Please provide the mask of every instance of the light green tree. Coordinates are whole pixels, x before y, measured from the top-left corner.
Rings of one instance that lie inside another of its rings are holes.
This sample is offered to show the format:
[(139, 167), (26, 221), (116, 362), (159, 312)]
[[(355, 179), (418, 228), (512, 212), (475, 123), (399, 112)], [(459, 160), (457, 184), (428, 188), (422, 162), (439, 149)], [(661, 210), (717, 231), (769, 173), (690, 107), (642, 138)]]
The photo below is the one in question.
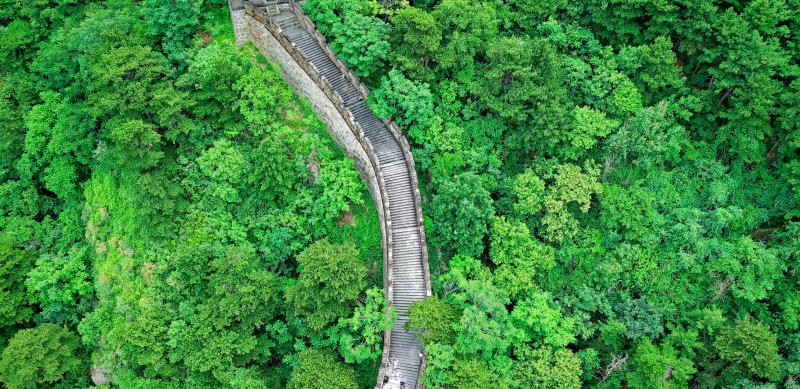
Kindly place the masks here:
[(78, 377), (83, 369), (89, 369), (80, 358), (79, 347), (80, 343), (78, 337), (64, 328), (54, 324), (45, 323), (37, 327), (18, 331), (10, 341), (0, 356), (0, 379), (9, 389), (24, 388), (49, 387), (63, 384), (79, 384)]
[(514, 351), (518, 359), (513, 366), (514, 388), (552, 388), (567, 389), (580, 388), (581, 362), (579, 358), (568, 349), (553, 349), (549, 347), (532, 348), (525, 346)]
[(547, 293), (531, 293), (528, 298), (517, 303), (510, 315), (516, 326), (525, 332), (525, 341), (533, 341), (537, 343), (555, 348), (561, 348), (575, 341), (575, 337), (572, 332), (574, 323), (574, 319), (564, 316), (560, 308), (551, 306), (550, 297)]
[(771, 332), (768, 326), (753, 320), (749, 318), (735, 320), (735, 324), (723, 326), (715, 338), (713, 345), (721, 359), (729, 364), (725, 375), (733, 377), (738, 377), (750, 375), (763, 379), (774, 380), (779, 377), (779, 363), (781, 358), (778, 352), (776, 335)]
[(30, 319), (34, 309), (29, 306), (24, 286), (25, 276), (32, 267), (33, 261), (31, 253), (16, 247), (13, 238), (4, 233), (0, 233), (0, 328), (11, 326)]
[(408, 310), (409, 320), (405, 325), (405, 329), (415, 333), (426, 344), (430, 343), (451, 344), (454, 342), (456, 333), (454, 328), (460, 317), (458, 309), (435, 296), (433, 296), (420, 301), (416, 302), (411, 305)]
[(340, 319), (338, 324), (339, 330), (338, 344), (340, 353), (347, 363), (361, 363), (367, 360), (380, 358), (384, 332), (392, 328), (397, 317), (393, 307), (388, 307), (387, 303), (383, 296), (383, 290), (378, 288), (367, 289), (363, 304), (356, 308), (350, 318)]
[(293, 313), (303, 318), (309, 327), (315, 331), (319, 331), (339, 317), (349, 316), (356, 299), (366, 285), (365, 279), (367, 272), (366, 266), (358, 260), (358, 252), (354, 245), (350, 244), (341, 245), (330, 243), (326, 238), (312, 244), (297, 256), (299, 275), (296, 283), (288, 286), (286, 292), (286, 301)]
[(696, 369), (690, 359), (683, 357), (669, 344), (655, 345), (648, 338), (644, 338), (638, 345), (629, 365), (629, 371), (625, 374), (629, 384), (633, 387), (663, 388), (682, 387), (687, 387)]
[(353, 370), (337, 360), (333, 353), (323, 350), (309, 349), (299, 353), (299, 364), (294, 368), (287, 386), (288, 389), (314, 389), (333, 386), (344, 389), (355, 389), (359, 387)]

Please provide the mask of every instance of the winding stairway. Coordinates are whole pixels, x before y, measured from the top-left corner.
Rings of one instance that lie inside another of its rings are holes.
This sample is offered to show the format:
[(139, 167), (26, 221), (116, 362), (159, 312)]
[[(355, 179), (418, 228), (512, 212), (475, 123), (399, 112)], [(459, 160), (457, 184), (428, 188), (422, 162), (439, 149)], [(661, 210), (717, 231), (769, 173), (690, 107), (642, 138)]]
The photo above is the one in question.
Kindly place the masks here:
[[(387, 300), (395, 309), (399, 317), (393, 328), (385, 333), (381, 368), (375, 388), (389, 389), (399, 388), (402, 381), (408, 389), (423, 387), (417, 380), (425, 368), (425, 354), (419, 339), (402, 328), (408, 320), (408, 308), (414, 302), (431, 295), (427, 253), (419, 193), (413, 159), (407, 142), (394, 122), (378, 119), (363, 102), (369, 92), (344, 64), (336, 58), (310, 20), (294, 2), (283, 0), (230, 1), (232, 16), (239, 7), (239, 17), (251, 18), (263, 24), (296, 62), (306, 62), (301, 66), (323, 91), (332, 91), (332, 101), (343, 117), (350, 121), (352, 130), (363, 145), (377, 173), (379, 193), (372, 193), (377, 202), (381, 201), (384, 259), (384, 288)], [(237, 43), (241, 32), (237, 30)], [(238, 27), (234, 16), (234, 26)]]

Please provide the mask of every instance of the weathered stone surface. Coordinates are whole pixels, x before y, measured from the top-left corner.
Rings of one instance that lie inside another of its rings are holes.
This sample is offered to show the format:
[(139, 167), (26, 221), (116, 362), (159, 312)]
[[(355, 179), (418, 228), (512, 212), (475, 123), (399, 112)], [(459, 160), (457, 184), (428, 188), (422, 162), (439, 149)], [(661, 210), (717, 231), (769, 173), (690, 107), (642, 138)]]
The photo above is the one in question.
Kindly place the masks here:
[[(328, 131), (335, 140), (356, 163), (357, 168), (368, 184), (368, 188), (375, 199), (378, 192), (377, 178), (374, 173), (374, 169), (367, 154), (340, 113), (317, 85), (270, 33), (262, 23), (249, 16), (245, 18), (246, 30), (251, 40), (270, 61), (279, 65), (283, 78), (298, 95), (306, 97), (312, 109), (323, 121), (329, 125)], [(383, 214), (383, 204), (379, 201), (375, 201), (379, 216)]]
[(231, 20), (232, 20), (235, 38), (235, 43), (238, 47), (244, 44), (248, 41), (247, 29), (245, 23), (245, 11), (243, 8), (236, 10), (231, 6)]

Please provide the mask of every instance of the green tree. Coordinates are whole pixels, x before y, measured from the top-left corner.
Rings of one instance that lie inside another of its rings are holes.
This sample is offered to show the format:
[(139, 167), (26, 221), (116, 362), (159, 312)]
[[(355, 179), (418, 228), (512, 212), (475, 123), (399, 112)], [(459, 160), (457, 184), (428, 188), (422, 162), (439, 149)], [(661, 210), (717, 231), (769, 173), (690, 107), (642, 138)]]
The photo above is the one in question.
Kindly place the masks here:
[(334, 385), (338, 388), (347, 389), (356, 389), (358, 386), (353, 370), (337, 360), (333, 354), (327, 351), (313, 349), (309, 349), (299, 353), (299, 363), (293, 370), (287, 386), (288, 389), (315, 389)]
[(0, 231), (0, 302), (0, 329), (21, 323), (31, 318), (33, 310), (28, 304), (24, 284), (26, 275), (33, 265), (33, 259), (30, 252), (17, 247), (12, 237)]
[(286, 300), (295, 315), (302, 317), (310, 328), (316, 331), (322, 330), (326, 326), (337, 318), (348, 316), (356, 299), (366, 285), (365, 279), (367, 270), (364, 264), (358, 261), (358, 252), (354, 245), (350, 244), (339, 245), (330, 243), (326, 238), (312, 244), (297, 256), (299, 276), (296, 282), (286, 288)]
[(589, 107), (576, 107), (573, 111), (574, 122), (573, 129), (567, 136), (570, 147), (563, 151), (564, 155), (572, 159), (583, 155), (586, 151), (590, 150), (603, 138), (609, 134), (619, 126), (619, 122), (615, 120), (607, 118), (605, 113)]
[(457, 359), (452, 365), (451, 370), (447, 376), (447, 387), (462, 389), (473, 388), (483, 388), (490, 387), (492, 382), (492, 373), (487, 367), (485, 363), (475, 359)]
[(518, 359), (513, 366), (514, 388), (558, 388), (562, 389), (575, 388), (580, 388), (581, 362), (579, 358), (568, 349), (553, 349), (549, 347), (534, 348), (525, 347), (516, 349), (515, 353)]
[(316, 184), (320, 191), (318, 198), (313, 205), (312, 212), (315, 222), (321, 222), (325, 225), (331, 225), (341, 217), (343, 213), (351, 211), (351, 205), (360, 205), (364, 203), (363, 197), (359, 191), (363, 188), (363, 183), (354, 167), (353, 161), (348, 159), (328, 160), (320, 166), (319, 175)]
[(63, 255), (42, 255), (37, 259), (35, 268), (30, 271), (25, 282), (30, 297), (36, 300), (42, 308), (41, 316), (49, 321), (64, 325), (76, 324), (84, 313), (88, 310), (90, 302), (94, 296), (94, 287), (92, 283), (92, 278), (87, 265), (90, 261), (90, 247), (85, 244), (77, 244)]
[(516, 327), (525, 331), (525, 340), (532, 340), (537, 343), (555, 348), (562, 348), (576, 340), (572, 332), (574, 323), (574, 319), (564, 316), (558, 306), (552, 307), (547, 293), (531, 293), (528, 298), (517, 303), (510, 315)]
[(464, 280), (459, 283), (461, 291), (452, 297), (463, 309), (459, 323), (456, 327), (457, 331), (455, 350), (464, 355), (480, 355), (483, 360), (487, 361), (491, 360), (496, 356), (506, 355), (511, 346), (524, 336), (521, 330), (515, 327), (514, 323), (506, 307), (510, 302), (507, 292), (492, 284), (487, 280)]
[(458, 309), (450, 304), (441, 300), (437, 296), (433, 296), (420, 301), (416, 302), (411, 305), (408, 310), (409, 319), (404, 328), (408, 331), (414, 332), (425, 344), (431, 343), (452, 344), (455, 340), (456, 333), (454, 328), (460, 317)]
[(10, 341), (0, 357), (0, 380), (10, 389), (21, 388), (81, 385), (80, 377), (86, 373), (80, 370), (87, 369), (80, 357), (79, 339), (66, 329), (54, 324), (45, 323), (37, 327), (18, 331)]
[(670, 37), (660, 36), (655, 38), (651, 44), (632, 47), (623, 47), (620, 51), (619, 65), (622, 71), (632, 78), (641, 91), (645, 91), (644, 95), (651, 99), (645, 103), (655, 103), (654, 99), (658, 99), (663, 95), (660, 90), (682, 86), (683, 82), (679, 67), (674, 66), (677, 60)]
[(769, 292), (774, 286), (774, 282), (781, 274), (785, 268), (785, 264), (770, 251), (760, 242), (755, 242), (749, 237), (743, 237), (736, 240), (721, 253), (718, 258), (714, 258), (709, 265), (709, 268), (717, 272), (731, 283), (732, 296), (752, 302), (766, 298)]
[[(297, 196), (300, 186), (303, 182), (298, 180), (299, 177), (305, 177), (309, 175), (306, 165), (306, 156), (311, 153), (311, 143), (294, 129), (287, 126), (273, 126), (270, 130), (266, 132), (257, 149), (258, 155), (269, 155), (269, 158), (255, 158), (253, 162), (253, 172), (248, 181), (260, 189), (261, 197), (278, 205), (290, 203), (293, 198)], [(355, 201), (348, 185), (348, 192), (344, 194), (350, 196), (349, 201)], [(350, 178), (349, 182), (353, 182), (351, 174), (348, 170), (344, 177)], [(323, 179), (327, 178), (327, 169)], [(340, 200), (348, 201), (346, 197)]]
[(42, 180), (42, 186), (53, 192), (63, 202), (79, 202), (81, 193), (77, 186), (87, 178), (87, 172), (96, 140), (95, 123), (87, 114), (85, 104), (72, 102), (64, 96), (53, 92), (42, 93), (43, 102), (31, 108), (25, 119), (27, 131), (25, 139), (25, 154), (17, 165), (21, 178), (33, 181)]
[(680, 357), (678, 352), (669, 344), (654, 345), (648, 338), (644, 338), (638, 345), (629, 365), (629, 370), (626, 374), (627, 383), (633, 387), (665, 388), (676, 387), (687, 387), (692, 376), (696, 371), (692, 361), (684, 357)]
[(504, 20), (510, 20), (517, 29), (524, 31), (532, 31), (538, 25), (549, 17), (555, 15), (557, 11), (564, 6), (567, 2), (566, 0), (559, 0), (548, 2), (544, 2), (533, 0), (509, 0), (504, 3), (504, 8), (501, 15)]
[(646, 299), (640, 298), (641, 299), (626, 300), (616, 305), (615, 309), (618, 313), (625, 327), (625, 335), (629, 340), (637, 341), (644, 337), (654, 339), (662, 335), (664, 331), (663, 324), (663, 313), (661, 309), (647, 301)]
[[(390, 39), (392, 49), (392, 62), (394, 66), (407, 73), (414, 78), (421, 79), (430, 79), (433, 75), (429, 67), (436, 57), (442, 41), (442, 30), (434, 16), (424, 10), (410, 6), (398, 9), (391, 17), (393, 28), (391, 32)], [(416, 42), (413, 44), (406, 44), (406, 42)]]
[(511, 297), (524, 296), (535, 287), (535, 278), (555, 266), (553, 249), (533, 239), (528, 228), (524, 223), (512, 221), (506, 221), (505, 217), (495, 217), (492, 222), (490, 256), (492, 262), (498, 266), (494, 271), (496, 283), (508, 291)]
[(378, 288), (372, 288), (366, 291), (364, 302), (355, 309), (352, 317), (345, 319), (340, 319), (338, 325), (340, 329), (338, 344), (340, 353), (347, 363), (361, 363), (367, 360), (373, 360), (380, 357), (383, 340), (384, 331), (392, 328), (397, 317), (393, 307), (388, 307), (387, 303), (383, 297), (383, 290)]
[(667, 163), (673, 163), (678, 160), (687, 135), (684, 129), (676, 123), (674, 118), (669, 115), (667, 102), (662, 102), (655, 106), (642, 109), (622, 125), (618, 131), (608, 137), (606, 149), (606, 165), (613, 165), (620, 162), (629, 163), (644, 169), (649, 169), (655, 167), (663, 167)]
[[(591, 205), (592, 195), (602, 193), (602, 185), (596, 181), (600, 170), (591, 164), (587, 164), (584, 168), (571, 164), (562, 164), (546, 167), (541, 179), (537, 181), (527, 177), (522, 177), (516, 188), (525, 198), (525, 211), (533, 210), (537, 208), (536, 201), (541, 187), (539, 183), (544, 181), (547, 189), (541, 199), (545, 212), (541, 219), (544, 228), (540, 234), (547, 240), (553, 242), (560, 242), (575, 235), (578, 229), (578, 223), (574, 212), (587, 213)], [(525, 186), (526, 182), (530, 182), (531, 187)]]
[[(287, 88), (270, 88), (269, 85), (282, 85), (283, 82), (280, 75), (277, 71), (265, 71), (257, 67), (250, 67), (248, 71), (233, 84), (232, 89), (238, 93), (238, 97), (233, 104), (233, 108), (239, 112), (247, 123), (252, 125), (251, 129), (259, 135), (267, 125), (280, 121), (282, 113), (286, 112), (286, 108), (293, 99), (291, 90)], [(229, 132), (230, 137), (236, 135), (241, 128), (240, 126), (233, 126)]]
[(722, 327), (715, 339), (713, 345), (720, 358), (728, 364), (726, 375), (731, 378), (752, 376), (775, 381), (779, 376), (779, 363), (781, 358), (777, 348), (777, 338), (766, 325), (755, 321), (749, 318), (735, 320), (735, 324)]
[[(220, 126), (226, 134), (238, 134), (246, 123), (239, 111), (231, 108), (239, 103), (240, 93), (232, 87), (248, 74), (252, 64), (244, 54), (233, 50), (228, 46), (216, 40), (210, 44), (195, 51), (188, 64), (188, 68), (178, 79), (177, 86), (184, 88), (191, 88), (193, 98), (198, 104), (191, 109), (196, 118), (209, 123), (214, 123)], [(273, 84), (262, 84), (262, 88), (274, 91), (274, 96), (279, 98), (281, 94)], [(261, 115), (268, 115), (273, 114), (269, 110), (265, 110)], [(269, 74), (271, 72), (260, 72)]]
[(141, 12), (145, 17), (148, 28), (148, 33), (157, 36), (161, 42), (163, 52), (173, 61), (178, 62), (186, 57), (185, 52), (191, 38), (199, 25), (199, 15), (203, 2), (199, 0), (185, 0), (169, 1), (145, 0)]
[(209, 190), (214, 197), (217, 197), (226, 202), (236, 202), (240, 201), (240, 194), (238, 190), (238, 184), (249, 170), (244, 156), (240, 150), (228, 140), (219, 140), (214, 143), (212, 147), (202, 153), (197, 159), (197, 163), (200, 170), (209, 180), (210, 187)]
[(331, 43), (331, 49), (344, 61), (354, 69), (354, 73), (361, 76), (367, 76), (371, 75), (384, 66), (389, 54), (389, 26), (383, 21), (372, 16), (363, 15), (356, 12), (347, 12), (343, 15), (341, 23), (334, 24), (332, 31), (334, 39)]
[(489, 43), (494, 39), (498, 32), (498, 20), (495, 9), (491, 3), (465, 1), (467, 0), (444, 0), (434, 8), (432, 15), (436, 20), (442, 32), (442, 42), (437, 54), (436, 59), (442, 71), (455, 71), (472, 66), (475, 61), (475, 57), (485, 52)]
[[(215, 214), (197, 211), (188, 215), (180, 237), (181, 246), (175, 247), (170, 260), (169, 281), (162, 298), (180, 301), (173, 309), (181, 314), (170, 321), (169, 312), (157, 305), (158, 297), (150, 297), (153, 302), (134, 323), (144, 330), (142, 336), (149, 333), (168, 338), (169, 358), (172, 363), (181, 362), (194, 371), (219, 373), (234, 367), (244, 367), (262, 357), (261, 352), (269, 356), (269, 351), (259, 333), (267, 323), (272, 323), (280, 310), (282, 281), (274, 274), (263, 268), (252, 244), (235, 236), (238, 226), (226, 219), (231, 217), (223, 213)], [(120, 332), (121, 341), (136, 331)], [(149, 339), (144, 342), (129, 342), (147, 347), (148, 342), (157, 341)], [(147, 364), (157, 364), (162, 361), (154, 359)]]
[[(115, 48), (99, 55), (94, 60), (90, 69), (90, 80), (87, 85), (89, 112), (96, 118), (109, 118), (117, 116), (143, 121), (146, 117), (148, 123), (174, 129), (182, 117), (181, 112), (190, 100), (186, 93), (175, 88), (173, 79), (175, 72), (161, 53), (155, 52), (149, 47), (132, 45)], [(109, 131), (115, 131), (114, 126), (110, 126)]]
[(494, 213), (492, 200), (488, 191), (483, 188), (480, 178), (472, 173), (465, 173), (454, 177), (452, 180), (442, 183), (438, 193), (434, 197), (431, 204), (433, 223), (433, 233), (441, 245), (451, 252), (471, 256), (478, 256), (484, 251), (483, 238), (488, 232), (488, 225), (491, 217)]
[(536, 215), (543, 209), (544, 204), (545, 182), (540, 178), (531, 170), (525, 170), (524, 172), (516, 176), (513, 182), (511, 192), (518, 198), (514, 205), (514, 209), (519, 215), (524, 217)]
[(480, 76), (474, 86), (477, 97), (492, 113), (509, 121), (516, 130), (508, 132), (507, 144), (512, 148), (526, 153), (535, 150), (553, 151), (553, 146), (560, 141), (568, 141), (563, 136), (570, 133), (567, 128), (570, 123), (570, 113), (571, 107), (564, 89), (560, 58), (548, 40), (512, 37), (499, 39), (496, 43), (488, 47), (486, 54), (488, 63), (480, 69)]
[(378, 117), (395, 119), (400, 126), (407, 130), (408, 135), (421, 144), (425, 142), (426, 134), (436, 118), (434, 112), (434, 101), (429, 86), (425, 83), (412, 81), (407, 78), (399, 70), (393, 69), (389, 71), (388, 76), (381, 79), (381, 87), (373, 91), (369, 96), (368, 104)]

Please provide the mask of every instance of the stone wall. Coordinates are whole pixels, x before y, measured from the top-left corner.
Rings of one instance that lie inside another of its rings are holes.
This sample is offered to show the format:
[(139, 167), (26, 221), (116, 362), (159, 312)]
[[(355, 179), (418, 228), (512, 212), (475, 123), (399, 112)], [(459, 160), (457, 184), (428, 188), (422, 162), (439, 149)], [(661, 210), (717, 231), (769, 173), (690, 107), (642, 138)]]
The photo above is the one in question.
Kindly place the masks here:
[(249, 40), (257, 46), (262, 54), (274, 64), (278, 65), (285, 81), (297, 94), (306, 98), (313, 111), (328, 125), (328, 132), (349, 157), (353, 159), (360, 174), (366, 180), (368, 188), (374, 200), (381, 223), (382, 230), (385, 230), (383, 217), (384, 212), (381, 192), (379, 188), (375, 165), (360, 141), (355, 135), (350, 125), (320, 87), (267, 29), (264, 23), (245, 13), (244, 21)]
[(235, 38), (235, 44), (238, 46), (245, 44), (248, 40), (247, 30), (245, 24), (245, 12), (244, 5), (242, 0), (229, 0), (229, 6), (231, 17)]

